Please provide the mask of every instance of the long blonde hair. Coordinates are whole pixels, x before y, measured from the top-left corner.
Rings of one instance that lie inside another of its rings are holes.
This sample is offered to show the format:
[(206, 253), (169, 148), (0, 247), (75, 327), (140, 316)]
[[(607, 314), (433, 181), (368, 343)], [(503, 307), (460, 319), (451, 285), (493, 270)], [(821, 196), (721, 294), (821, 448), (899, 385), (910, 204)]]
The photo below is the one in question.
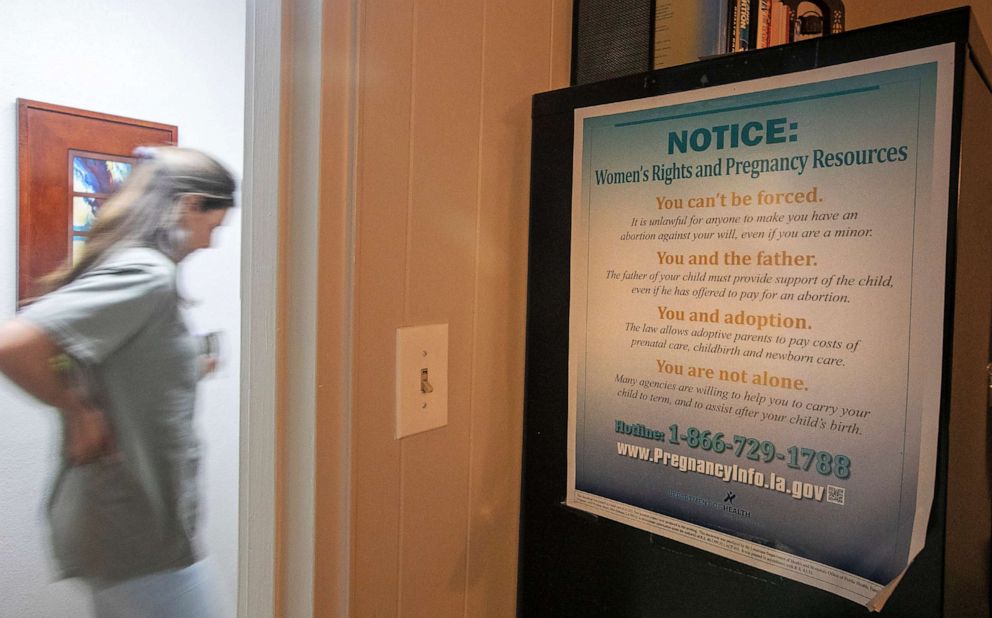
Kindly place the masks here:
[(137, 154), (143, 157), (122, 186), (101, 208), (78, 261), (73, 264), (71, 260), (42, 280), (45, 288), (51, 290), (64, 286), (100, 263), (105, 256), (119, 248), (141, 246), (154, 248), (176, 261), (182, 258), (187, 234), (180, 222), (180, 202), (185, 195), (197, 195), (202, 197), (201, 209), (227, 208), (233, 206), (233, 194), (236, 184), (230, 172), (213, 158), (197, 150), (175, 147), (152, 148), (142, 148)]

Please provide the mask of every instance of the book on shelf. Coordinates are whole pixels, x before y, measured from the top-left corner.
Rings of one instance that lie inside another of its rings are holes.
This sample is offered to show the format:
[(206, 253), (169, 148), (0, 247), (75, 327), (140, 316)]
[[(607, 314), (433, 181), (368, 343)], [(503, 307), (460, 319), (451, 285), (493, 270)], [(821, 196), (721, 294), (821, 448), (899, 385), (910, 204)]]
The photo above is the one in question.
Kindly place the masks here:
[(653, 59), (653, 67), (657, 69), (695, 61), (712, 56), (727, 53), (725, 33), (727, 32), (727, 16), (726, 7), (728, 0), (656, 0), (655, 9)]
[(754, 8), (754, 15), (753, 20), (755, 31), (755, 48), (763, 48), (771, 46), (771, 12), (772, 0), (755, 0), (752, 4)]
[(773, 45), (791, 42), (789, 24), (783, 21), (778, 22), (777, 36), (772, 36), (775, 28), (775, 17), (788, 19), (788, 7), (780, 0), (730, 0), (731, 5), (728, 9), (728, 49), (735, 52), (769, 47)]
[(729, 0), (727, 13), (730, 20), (728, 24), (728, 52), (735, 52), (746, 51), (752, 48), (751, 9), (752, 2), (756, 2), (759, 0)]
[(770, 8), (770, 35), (769, 46), (785, 44), (791, 42), (792, 9), (779, 0), (772, 0)]

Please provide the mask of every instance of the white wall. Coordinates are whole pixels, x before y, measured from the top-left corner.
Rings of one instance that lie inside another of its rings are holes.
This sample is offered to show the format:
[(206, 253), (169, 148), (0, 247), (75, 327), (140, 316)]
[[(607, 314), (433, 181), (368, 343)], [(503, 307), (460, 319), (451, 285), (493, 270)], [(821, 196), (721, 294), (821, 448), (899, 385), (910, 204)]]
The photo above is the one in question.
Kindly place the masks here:
[[(181, 144), (206, 150), (227, 164), (240, 178), (243, 159), (245, 0), (171, 0), (167, 2), (124, 0), (0, 0), (0, 320), (12, 316), (15, 308), (17, 209), (16, 178), (16, 97), (178, 125)], [(215, 237), (216, 248), (191, 257), (182, 268), (186, 296), (201, 301), (190, 310), (197, 329), (224, 331), (225, 362), (218, 375), (202, 384), (198, 424), (205, 446), (202, 491), (205, 497), (204, 540), (228, 607), (236, 606), (238, 470), (240, 213), (235, 211)], [(0, 617), (89, 616), (87, 597), (76, 582), (51, 583), (42, 507), (58, 447), (58, 427), (52, 412), (31, 402), (5, 382), (0, 385)]]

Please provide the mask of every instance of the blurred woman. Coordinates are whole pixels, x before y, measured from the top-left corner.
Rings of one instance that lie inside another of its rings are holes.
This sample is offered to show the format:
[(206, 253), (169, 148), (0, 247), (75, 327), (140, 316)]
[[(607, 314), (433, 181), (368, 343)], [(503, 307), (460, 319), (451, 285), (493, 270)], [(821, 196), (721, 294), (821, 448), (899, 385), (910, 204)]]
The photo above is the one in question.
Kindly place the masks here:
[(195, 251), (211, 246), (211, 235), (233, 205), (234, 178), (221, 164), (201, 152), (177, 147), (150, 150), (117, 193), (103, 205), (79, 261), (49, 276), (50, 292), (31, 304), (14, 319), (0, 325), (0, 371), (27, 392), (59, 411), (63, 422), (63, 461), (48, 504), (52, 549), (62, 577), (82, 577), (91, 588), (97, 617), (213, 617), (216, 601), (196, 548), (198, 441), (192, 428), (197, 381), (214, 360), (206, 358), (185, 325), (176, 280), (178, 263)]

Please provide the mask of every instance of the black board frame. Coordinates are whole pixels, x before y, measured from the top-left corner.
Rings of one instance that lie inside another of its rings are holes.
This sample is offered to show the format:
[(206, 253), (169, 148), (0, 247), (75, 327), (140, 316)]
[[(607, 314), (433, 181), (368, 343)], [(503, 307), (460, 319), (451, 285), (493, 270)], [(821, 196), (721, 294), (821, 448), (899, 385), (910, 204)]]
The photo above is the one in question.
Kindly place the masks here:
[(936, 484), (925, 546), (881, 614), (888, 616), (942, 616), (944, 611), (944, 560), (947, 493), (949, 386), (953, 337), (955, 238), (963, 82), (970, 33), (975, 29), (967, 7), (788, 45), (730, 55), (643, 74), (538, 94), (533, 97), (530, 230), (526, 346), (523, 468), (517, 606), (519, 616), (723, 616), (865, 616), (869, 610), (841, 597), (647, 532), (565, 507), (567, 442), (569, 266), (574, 112), (576, 108), (696, 89), (829, 66), (948, 43), (955, 44), (952, 138), (950, 170), (943, 371)]

